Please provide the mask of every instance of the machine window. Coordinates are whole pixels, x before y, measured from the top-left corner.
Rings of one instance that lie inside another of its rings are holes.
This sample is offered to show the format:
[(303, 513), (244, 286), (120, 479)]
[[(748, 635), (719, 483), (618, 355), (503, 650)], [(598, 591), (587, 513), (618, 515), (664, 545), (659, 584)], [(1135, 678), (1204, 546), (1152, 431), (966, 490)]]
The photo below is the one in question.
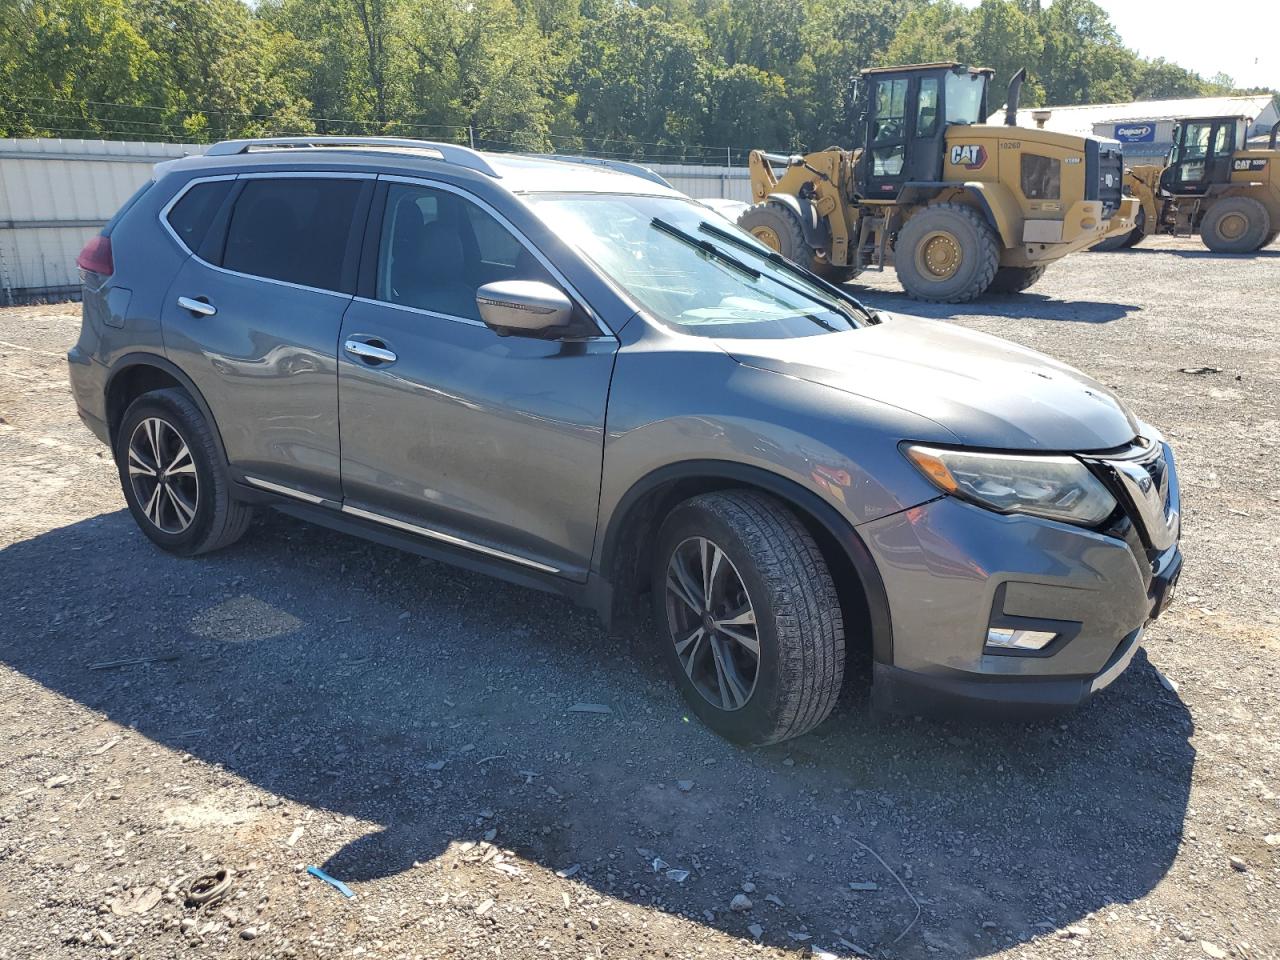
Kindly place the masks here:
[(915, 137), (925, 139), (934, 137), (937, 131), (939, 115), (938, 110), (938, 103), (939, 83), (937, 77), (927, 77), (920, 80), (915, 130)]
[(876, 84), (875, 105), (876, 103), (873, 137), (873, 144), (887, 143), (903, 139), (905, 126), (908, 80), (904, 78), (878, 80)]
[(1218, 126), (1214, 139), (1214, 145), (1213, 152), (1216, 157), (1223, 157), (1232, 151), (1231, 141), (1232, 125), (1228, 124), (1222, 124)]
[(324, 289), (338, 289), (363, 181), (346, 179), (288, 178), (248, 180), (234, 207), (228, 231), (222, 266), (237, 272)]
[(231, 180), (197, 184), (190, 188), (169, 211), (166, 219), (185, 247), (192, 252), (198, 250), (214, 218), (234, 184)]
[(1041, 199), (1058, 200), (1061, 196), (1061, 162), (1057, 159), (1024, 153), (1021, 158), (1021, 190), (1026, 199)]
[(985, 90), (985, 77), (981, 74), (957, 74), (952, 72), (947, 74), (945, 80), (945, 118), (947, 124), (977, 124), (982, 122), (982, 103)]

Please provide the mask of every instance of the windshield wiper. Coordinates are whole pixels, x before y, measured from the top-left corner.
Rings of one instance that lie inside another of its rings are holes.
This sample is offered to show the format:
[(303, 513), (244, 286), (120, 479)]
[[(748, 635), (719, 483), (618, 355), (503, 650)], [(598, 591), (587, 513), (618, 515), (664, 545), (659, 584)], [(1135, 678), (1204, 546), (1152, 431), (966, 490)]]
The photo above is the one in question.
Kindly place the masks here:
[(650, 222), (653, 227), (680, 240), (754, 280), (758, 279), (763, 275), (760, 271), (722, 250), (714, 244), (689, 233), (655, 215)]
[[(746, 240), (707, 222), (702, 222), (699, 229), (737, 247), (759, 256), (789, 272), (817, 285), (821, 288), (836, 295), (839, 299), (852, 306), (862, 314), (867, 321), (874, 324), (880, 322), (877, 315), (856, 298), (808, 270), (770, 249), (762, 249)], [(787, 284), (782, 284), (792, 290), (813, 300), (812, 294)]]

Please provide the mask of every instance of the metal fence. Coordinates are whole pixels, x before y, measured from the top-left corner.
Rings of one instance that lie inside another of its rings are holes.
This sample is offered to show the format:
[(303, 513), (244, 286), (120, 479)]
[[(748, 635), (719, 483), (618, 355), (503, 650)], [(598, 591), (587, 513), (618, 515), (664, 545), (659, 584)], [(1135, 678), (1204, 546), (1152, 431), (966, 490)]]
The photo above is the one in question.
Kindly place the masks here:
[[(9, 303), (76, 297), (80, 289), (74, 259), (85, 243), (151, 174), (154, 163), (204, 151), (203, 145), (90, 140), (0, 139), (0, 302)], [(696, 198), (722, 197), (748, 201), (750, 192), (748, 173), (744, 167), (654, 164), (650, 167), (668, 179), (676, 189)]]

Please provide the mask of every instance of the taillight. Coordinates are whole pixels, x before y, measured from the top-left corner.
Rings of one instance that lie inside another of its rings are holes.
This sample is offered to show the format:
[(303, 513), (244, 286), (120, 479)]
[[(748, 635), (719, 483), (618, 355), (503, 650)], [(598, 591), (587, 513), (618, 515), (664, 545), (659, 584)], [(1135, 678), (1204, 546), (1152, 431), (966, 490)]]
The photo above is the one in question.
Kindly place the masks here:
[(112, 251), (109, 237), (101, 235), (96, 235), (89, 240), (76, 258), (77, 267), (104, 276), (110, 276), (114, 270)]

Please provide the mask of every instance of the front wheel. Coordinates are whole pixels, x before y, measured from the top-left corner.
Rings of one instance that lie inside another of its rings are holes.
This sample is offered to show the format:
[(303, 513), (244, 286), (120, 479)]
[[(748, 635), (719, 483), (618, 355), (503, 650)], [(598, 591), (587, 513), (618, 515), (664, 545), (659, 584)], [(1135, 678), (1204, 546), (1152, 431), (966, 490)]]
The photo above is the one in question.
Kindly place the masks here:
[(142, 533), (162, 548), (177, 555), (192, 556), (228, 545), (241, 537), (252, 518), (252, 507), (232, 499), (228, 475), (209, 425), (189, 396), (179, 389), (162, 389), (141, 395), (127, 408), (115, 436), (115, 455), (125, 500)]
[(843, 621), (834, 583), (817, 544), (793, 512), (773, 498), (751, 491), (702, 494), (680, 504), (671, 512), (659, 530), (652, 577), (658, 640), (684, 697), (695, 714), (719, 735), (740, 744), (761, 745), (796, 737), (812, 729), (828, 716), (837, 701), (843, 677), (845, 653)]
[(852, 279), (857, 273), (852, 267), (832, 265), (824, 254), (811, 247), (805, 237), (801, 223), (792, 211), (780, 203), (766, 201), (754, 205), (743, 212), (738, 219), (738, 226), (751, 234), (759, 241), (788, 259), (832, 283), (839, 284)]

